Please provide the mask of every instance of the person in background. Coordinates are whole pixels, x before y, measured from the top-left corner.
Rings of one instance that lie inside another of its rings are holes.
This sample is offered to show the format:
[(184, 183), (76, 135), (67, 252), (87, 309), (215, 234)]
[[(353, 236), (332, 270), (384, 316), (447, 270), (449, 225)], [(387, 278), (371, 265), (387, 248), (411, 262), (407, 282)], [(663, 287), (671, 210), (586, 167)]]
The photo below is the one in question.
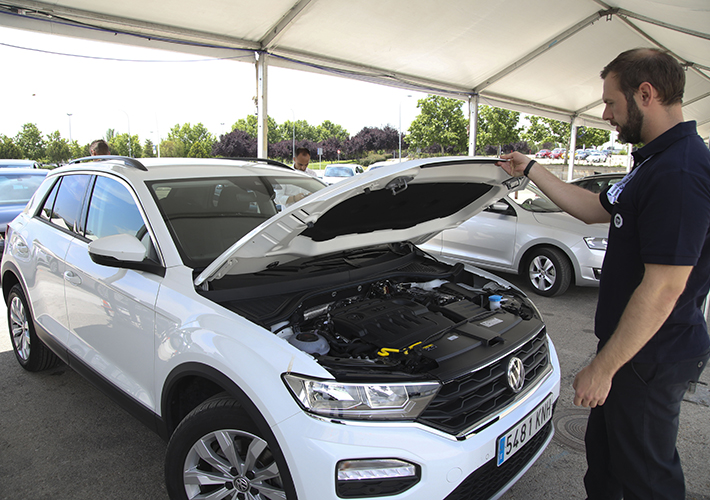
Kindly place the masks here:
[(99, 139), (92, 142), (89, 148), (91, 156), (104, 155), (111, 155), (110, 150), (108, 144), (103, 139)]
[(293, 159), (294, 163), (293, 168), (306, 173), (313, 177), (317, 177), (316, 172), (308, 168), (310, 162), (311, 156), (310, 151), (306, 148), (300, 147), (295, 150), (295, 156)]
[(710, 339), (701, 307), (710, 288), (710, 152), (697, 133), (695, 121), (684, 122), (681, 104), (685, 85), (685, 71), (673, 57), (661, 50), (640, 48), (622, 53), (602, 70), (604, 111), (602, 117), (616, 127), (621, 142), (645, 145), (633, 153), (635, 166), (623, 180), (598, 195), (562, 181), (539, 164), (518, 152), (501, 156), (500, 166), (512, 176), (527, 176), (561, 208), (587, 223), (610, 222), (610, 234), (601, 277), (594, 332), (599, 339), (597, 354), (574, 378), (574, 405), (591, 408), (585, 437), (588, 468), (584, 479), (588, 500), (677, 500), (686, 498), (684, 478), (676, 445), (681, 401), (690, 384), (697, 381), (710, 355)]

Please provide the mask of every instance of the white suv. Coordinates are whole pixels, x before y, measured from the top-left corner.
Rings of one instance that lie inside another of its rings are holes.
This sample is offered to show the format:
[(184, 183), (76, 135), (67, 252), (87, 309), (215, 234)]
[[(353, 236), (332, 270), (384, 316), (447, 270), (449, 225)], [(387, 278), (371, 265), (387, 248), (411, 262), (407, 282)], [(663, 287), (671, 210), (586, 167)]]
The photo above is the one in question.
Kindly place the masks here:
[(489, 159), (455, 158), (406, 162), (365, 173), (329, 187), (299, 171), (258, 161), (175, 159), (135, 160), (117, 157), (94, 157), (51, 172), (21, 215), (10, 224), (2, 268), (2, 282), (14, 352), (21, 365), (31, 371), (46, 369), (63, 360), (168, 440), (165, 469), (170, 498), (289, 499), (383, 498), (412, 499), (487, 499), (502, 495), (532, 464), (552, 438), (552, 411), (560, 391), (559, 363), (539, 312), (522, 292), (498, 278), (458, 263), (437, 261), (415, 246), (443, 229), (452, 228), (526, 181), (510, 178)]

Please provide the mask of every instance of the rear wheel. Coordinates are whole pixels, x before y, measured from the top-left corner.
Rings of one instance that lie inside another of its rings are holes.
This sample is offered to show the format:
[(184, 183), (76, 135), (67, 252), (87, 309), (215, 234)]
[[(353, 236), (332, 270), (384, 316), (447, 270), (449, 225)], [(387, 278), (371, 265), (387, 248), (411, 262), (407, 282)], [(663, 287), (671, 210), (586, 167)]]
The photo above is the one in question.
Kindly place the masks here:
[(204, 498), (266, 500), (283, 500), (296, 498), (294, 486), (276, 443), (272, 443), (270, 438), (263, 437), (256, 426), (236, 400), (226, 395), (219, 395), (205, 402), (193, 410), (180, 424), (173, 435), (167, 448), (165, 469), (167, 490), (171, 499), (200, 499)]
[(8, 297), (7, 308), (8, 327), (14, 352), (18, 361), (22, 367), (29, 371), (39, 371), (53, 367), (59, 362), (59, 358), (37, 337), (34, 326), (24, 293), (20, 285), (16, 284), (12, 288)]
[(572, 266), (565, 254), (557, 248), (543, 247), (532, 251), (526, 260), (527, 264), (526, 263), (524, 275), (528, 284), (534, 292), (540, 295), (551, 297), (564, 293), (568, 288), (571, 282), (572, 276)]

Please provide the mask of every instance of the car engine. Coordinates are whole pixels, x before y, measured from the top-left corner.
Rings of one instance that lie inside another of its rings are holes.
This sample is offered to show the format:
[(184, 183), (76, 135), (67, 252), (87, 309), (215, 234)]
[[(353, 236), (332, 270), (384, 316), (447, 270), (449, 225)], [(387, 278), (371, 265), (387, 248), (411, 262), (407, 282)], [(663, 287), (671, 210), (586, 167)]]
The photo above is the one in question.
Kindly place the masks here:
[[(521, 332), (520, 324), (533, 318), (535, 313), (522, 296), (509, 289), (501, 295), (466, 285), (440, 279), (424, 282), (384, 280), (372, 283), (358, 294), (341, 300), (327, 302), (304, 310), (293, 320), (272, 325), (272, 331), (298, 348), (320, 359), (326, 365), (352, 366), (354, 359), (372, 368), (378, 366), (410, 373), (428, 372), (465, 353), (482, 347), (492, 348), (513, 338), (517, 338)], [(530, 327), (523, 327), (524, 332), (530, 333)]]

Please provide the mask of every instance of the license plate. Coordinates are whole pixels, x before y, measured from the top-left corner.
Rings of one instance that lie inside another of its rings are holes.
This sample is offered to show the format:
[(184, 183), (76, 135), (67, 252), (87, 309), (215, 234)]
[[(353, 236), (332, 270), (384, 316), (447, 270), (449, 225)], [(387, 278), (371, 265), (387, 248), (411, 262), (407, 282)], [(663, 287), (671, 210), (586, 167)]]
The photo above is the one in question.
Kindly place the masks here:
[(500, 466), (524, 446), (550, 420), (552, 415), (552, 393), (545, 400), (515, 426), (503, 435), (497, 439), (497, 465)]

